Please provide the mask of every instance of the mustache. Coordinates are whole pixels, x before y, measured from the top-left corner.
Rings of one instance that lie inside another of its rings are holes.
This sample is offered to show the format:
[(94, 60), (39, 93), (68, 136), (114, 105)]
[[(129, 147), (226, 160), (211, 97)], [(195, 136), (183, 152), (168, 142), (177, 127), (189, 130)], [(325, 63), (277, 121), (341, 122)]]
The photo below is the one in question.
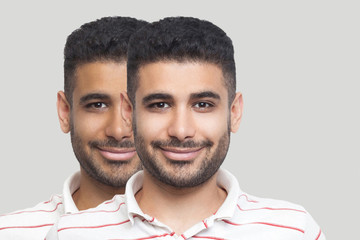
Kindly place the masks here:
[(92, 148), (105, 147), (122, 148), (134, 148), (135, 146), (134, 142), (130, 140), (118, 141), (114, 139), (109, 139), (100, 141), (98, 140), (90, 141), (89, 144)]
[(173, 139), (165, 140), (159, 140), (153, 141), (151, 142), (151, 146), (155, 148), (171, 147), (182, 148), (196, 148), (211, 147), (215, 144), (213, 142), (209, 140), (199, 141), (188, 140), (183, 142), (176, 138), (171, 138)]

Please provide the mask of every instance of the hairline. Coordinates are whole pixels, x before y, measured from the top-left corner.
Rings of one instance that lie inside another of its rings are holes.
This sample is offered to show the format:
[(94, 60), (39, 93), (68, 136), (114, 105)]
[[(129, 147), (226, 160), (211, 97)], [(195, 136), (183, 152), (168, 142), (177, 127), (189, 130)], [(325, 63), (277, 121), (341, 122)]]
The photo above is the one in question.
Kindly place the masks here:
[(64, 89), (65, 95), (71, 108), (72, 108), (73, 100), (73, 94), (77, 84), (76, 85), (77, 79), (78, 69), (83, 66), (88, 64), (99, 63), (108, 63), (125, 64), (126, 67), (127, 61), (127, 57), (125, 56), (123, 57), (119, 57), (119, 59), (115, 59), (110, 57), (108, 58), (104, 57), (100, 57), (95, 59), (89, 60), (78, 61), (73, 65), (75, 65), (74, 70), (67, 80), (72, 82), (71, 88), (71, 92), (65, 92), (66, 90)]

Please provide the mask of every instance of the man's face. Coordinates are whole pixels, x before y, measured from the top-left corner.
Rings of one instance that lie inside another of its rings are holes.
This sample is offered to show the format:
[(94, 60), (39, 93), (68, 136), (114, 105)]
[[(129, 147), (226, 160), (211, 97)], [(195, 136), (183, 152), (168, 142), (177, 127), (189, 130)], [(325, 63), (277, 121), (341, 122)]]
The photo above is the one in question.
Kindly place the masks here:
[(174, 187), (192, 187), (203, 183), (214, 175), (222, 163), (228, 150), (230, 134), (230, 109), (228, 105), (228, 95), (223, 78), (222, 70), (214, 64), (187, 62), (183, 63), (173, 62), (158, 62), (145, 65), (139, 69), (139, 86), (136, 92), (135, 99), (136, 105), (134, 109), (133, 120), (135, 140), (137, 150), (145, 169), (158, 180)]
[(126, 125), (121, 117), (120, 108), (121, 105), (120, 92), (126, 90), (126, 63), (104, 62), (95, 62), (82, 65), (78, 67), (75, 76), (76, 82), (73, 94), (73, 101), (70, 119), (71, 137), (73, 149), (76, 156), (82, 167), (91, 177), (104, 184), (116, 187), (124, 187), (128, 179), (136, 172), (141, 169), (140, 162), (135, 150), (131, 126)]

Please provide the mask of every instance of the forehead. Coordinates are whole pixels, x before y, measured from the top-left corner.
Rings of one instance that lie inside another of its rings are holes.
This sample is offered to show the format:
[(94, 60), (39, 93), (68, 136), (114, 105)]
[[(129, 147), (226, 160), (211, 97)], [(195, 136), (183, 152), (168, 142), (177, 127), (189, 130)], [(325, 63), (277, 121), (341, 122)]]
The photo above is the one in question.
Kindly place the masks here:
[(220, 95), (227, 95), (227, 91), (224, 80), (223, 74), (221, 68), (214, 64), (203, 62), (183, 62), (161, 61), (159, 62), (147, 64), (141, 67), (138, 72), (139, 80), (138, 88), (135, 96), (140, 98), (145, 95), (155, 92), (161, 92), (173, 95), (186, 95), (203, 91), (212, 91), (217, 93)]
[(77, 67), (75, 74), (75, 86), (73, 94), (73, 98), (80, 98), (81, 96), (90, 92), (101, 92), (111, 94), (116, 94), (120, 95), (120, 91), (126, 91), (126, 62), (117, 63), (119, 62), (93, 62), (89, 63), (83, 64)]

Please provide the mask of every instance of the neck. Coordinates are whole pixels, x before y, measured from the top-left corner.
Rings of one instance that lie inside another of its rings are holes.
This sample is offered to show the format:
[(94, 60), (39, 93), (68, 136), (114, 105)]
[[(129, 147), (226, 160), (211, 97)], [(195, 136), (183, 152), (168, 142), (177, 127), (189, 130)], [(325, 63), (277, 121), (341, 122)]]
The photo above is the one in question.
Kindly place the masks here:
[(78, 190), (74, 192), (72, 196), (75, 204), (80, 211), (95, 207), (105, 201), (113, 198), (117, 194), (124, 194), (125, 190), (125, 187), (121, 188), (117, 188), (109, 186), (99, 182), (91, 177), (81, 168), (80, 186)]
[(217, 211), (224, 201), (227, 195), (225, 190), (216, 185), (217, 172), (214, 176), (204, 183), (198, 186), (190, 188), (176, 188), (165, 184), (155, 179), (144, 169), (144, 178), (143, 187), (135, 196), (138, 203), (143, 212), (154, 217), (171, 228), (175, 233), (179, 235), (186, 231), (189, 228), (199, 222), (212, 215)]

